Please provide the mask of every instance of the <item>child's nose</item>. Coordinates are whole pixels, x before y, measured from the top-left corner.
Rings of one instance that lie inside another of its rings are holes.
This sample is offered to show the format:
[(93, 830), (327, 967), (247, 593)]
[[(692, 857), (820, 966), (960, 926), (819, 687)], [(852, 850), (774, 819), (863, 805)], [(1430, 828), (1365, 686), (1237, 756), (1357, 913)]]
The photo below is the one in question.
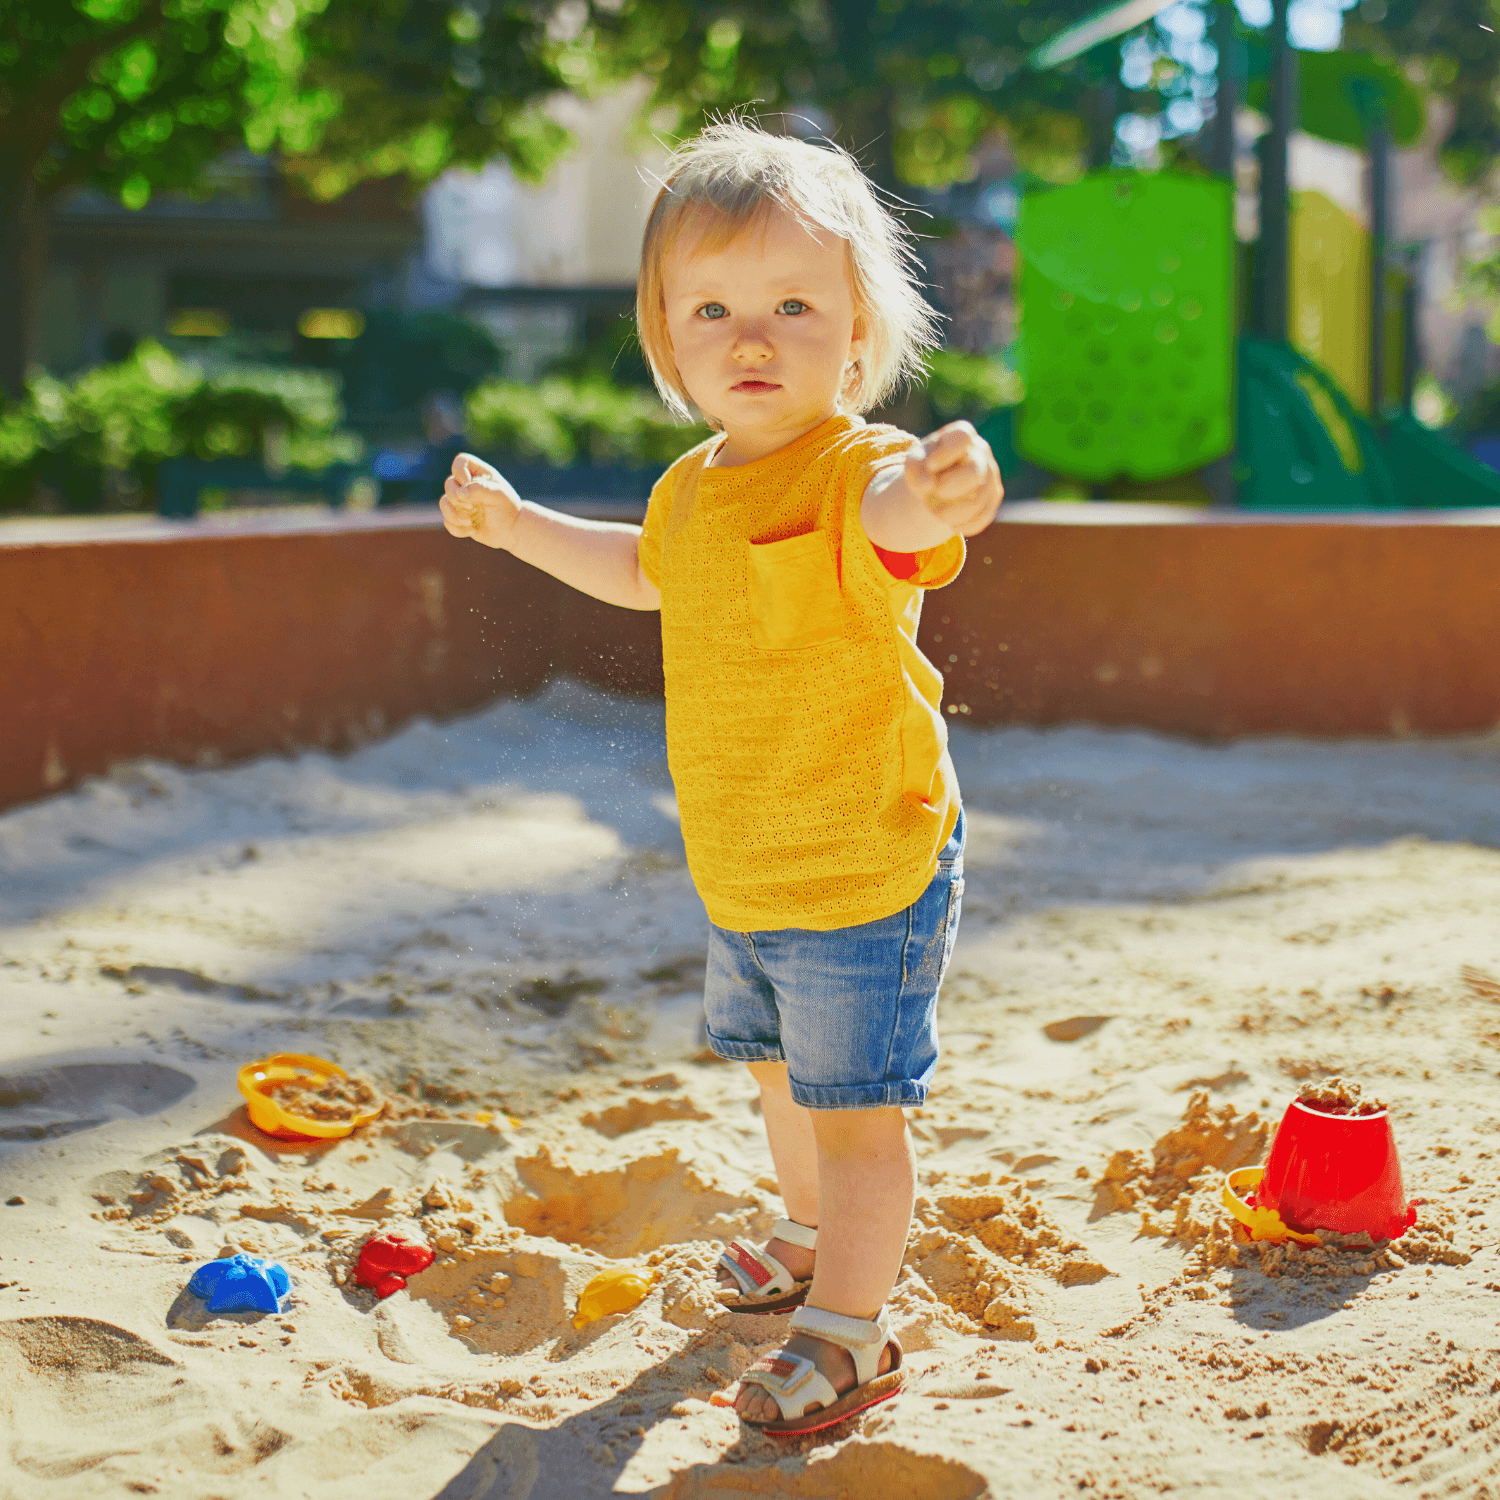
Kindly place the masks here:
[(770, 357), (773, 351), (768, 331), (762, 323), (755, 322), (743, 325), (739, 331), (734, 344), (734, 353), (736, 357)]

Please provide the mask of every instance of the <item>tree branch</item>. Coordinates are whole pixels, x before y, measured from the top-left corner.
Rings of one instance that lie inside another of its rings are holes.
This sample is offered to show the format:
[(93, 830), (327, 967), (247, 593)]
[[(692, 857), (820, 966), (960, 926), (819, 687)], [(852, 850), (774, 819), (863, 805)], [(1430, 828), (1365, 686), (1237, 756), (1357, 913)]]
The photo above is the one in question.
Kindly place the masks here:
[(139, 15), (132, 21), (107, 34), (91, 38), (67, 49), (57, 66), (49, 71), (43, 84), (31, 97), (28, 109), (11, 125), (20, 144), (19, 155), (23, 171), (31, 176), (56, 137), (59, 113), (66, 100), (87, 82), (92, 65), (126, 41), (156, 31), (165, 21), (163, 0), (146, 0)]

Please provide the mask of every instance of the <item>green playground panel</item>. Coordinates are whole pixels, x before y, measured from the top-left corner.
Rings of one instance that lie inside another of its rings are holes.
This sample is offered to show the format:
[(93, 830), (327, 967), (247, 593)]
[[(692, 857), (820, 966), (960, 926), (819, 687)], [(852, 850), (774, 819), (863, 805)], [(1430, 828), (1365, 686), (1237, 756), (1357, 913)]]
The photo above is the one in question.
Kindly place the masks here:
[(1151, 175), (1105, 169), (1067, 186), (1025, 196), (1015, 236), (1020, 253), (1020, 365), (1028, 392), (1016, 430), (1016, 451), (1043, 468), (1087, 480), (1160, 479), (1194, 469), (1227, 453), (1233, 444), (1234, 292), (1231, 188), (1217, 179), (1166, 172)]

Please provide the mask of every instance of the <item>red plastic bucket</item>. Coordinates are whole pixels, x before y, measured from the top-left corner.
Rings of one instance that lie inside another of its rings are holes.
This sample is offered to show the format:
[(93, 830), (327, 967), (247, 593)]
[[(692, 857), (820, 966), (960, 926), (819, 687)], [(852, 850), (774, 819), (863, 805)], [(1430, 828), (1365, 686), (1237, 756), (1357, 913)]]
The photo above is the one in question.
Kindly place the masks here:
[(1253, 1198), (1255, 1205), (1274, 1208), (1289, 1227), (1305, 1232), (1321, 1229), (1347, 1234), (1365, 1231), (1374, 1237), (1394, 1239), (1410, 1228), (1416, 1217), (1416, 1206), (1407, 1204), (1393, 1131), (1386, 1110), (1362, 1115), (1325, 1113), (1295, 1099), (1285, 1111), (1266, 1165), (1265, 1174)]

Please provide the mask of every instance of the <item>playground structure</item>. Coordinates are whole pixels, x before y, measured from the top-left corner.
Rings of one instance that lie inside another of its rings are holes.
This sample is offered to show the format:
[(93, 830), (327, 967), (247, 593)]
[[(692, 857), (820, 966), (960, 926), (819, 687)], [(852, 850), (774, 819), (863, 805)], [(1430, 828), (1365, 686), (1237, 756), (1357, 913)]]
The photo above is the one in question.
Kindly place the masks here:
[[(1390, 254), (1390, 149), (1419, 139), (1425, 122), (1423, 100), (1395, 67), (1352, 53), (1298, 53), (1288, 42), (1288, 0), (1273, 0), (1265, 72), (1247, 91), (1268, 113), (1270, 128), (1260, 141), (1260, 231), (1242, 290), (1233, 220), (1234, 116), (1241, 94), (1232, 3), (1213, 4), (1219, 82), (1205, 173), (1170, 171), (1149, 174), (1108, 166), (1113, 121), (1112, 89), (1096, 90), (1096, 111), (1111, 128), (1095, 130), (1093, 170), (1079, 182), (1026, 195), (1017, 225), (1020, 362), (1028, 396), (1021, 406), (984, 424), (1005, 469), (1027, 465), (1092, 486), (1100, 499), (1125, 486), (1196, 476), (1212, 501), (1262, 511), (1344, 511), (1500, 507), (1500, 475), (1416, 420), (1411, 407), (1418, 366), (1413, 274)], [(1369, 229), (1321, 193), (1288, 191), (1288, 141), (1294, 122), (1310, 134), (1366, 151), (1371, 172)], [(1096, 13), (1037, 50), (1031, 65), (1050, 68), (1106, 44), (1165, 9), (1172, 0), (1129, 0)]]

